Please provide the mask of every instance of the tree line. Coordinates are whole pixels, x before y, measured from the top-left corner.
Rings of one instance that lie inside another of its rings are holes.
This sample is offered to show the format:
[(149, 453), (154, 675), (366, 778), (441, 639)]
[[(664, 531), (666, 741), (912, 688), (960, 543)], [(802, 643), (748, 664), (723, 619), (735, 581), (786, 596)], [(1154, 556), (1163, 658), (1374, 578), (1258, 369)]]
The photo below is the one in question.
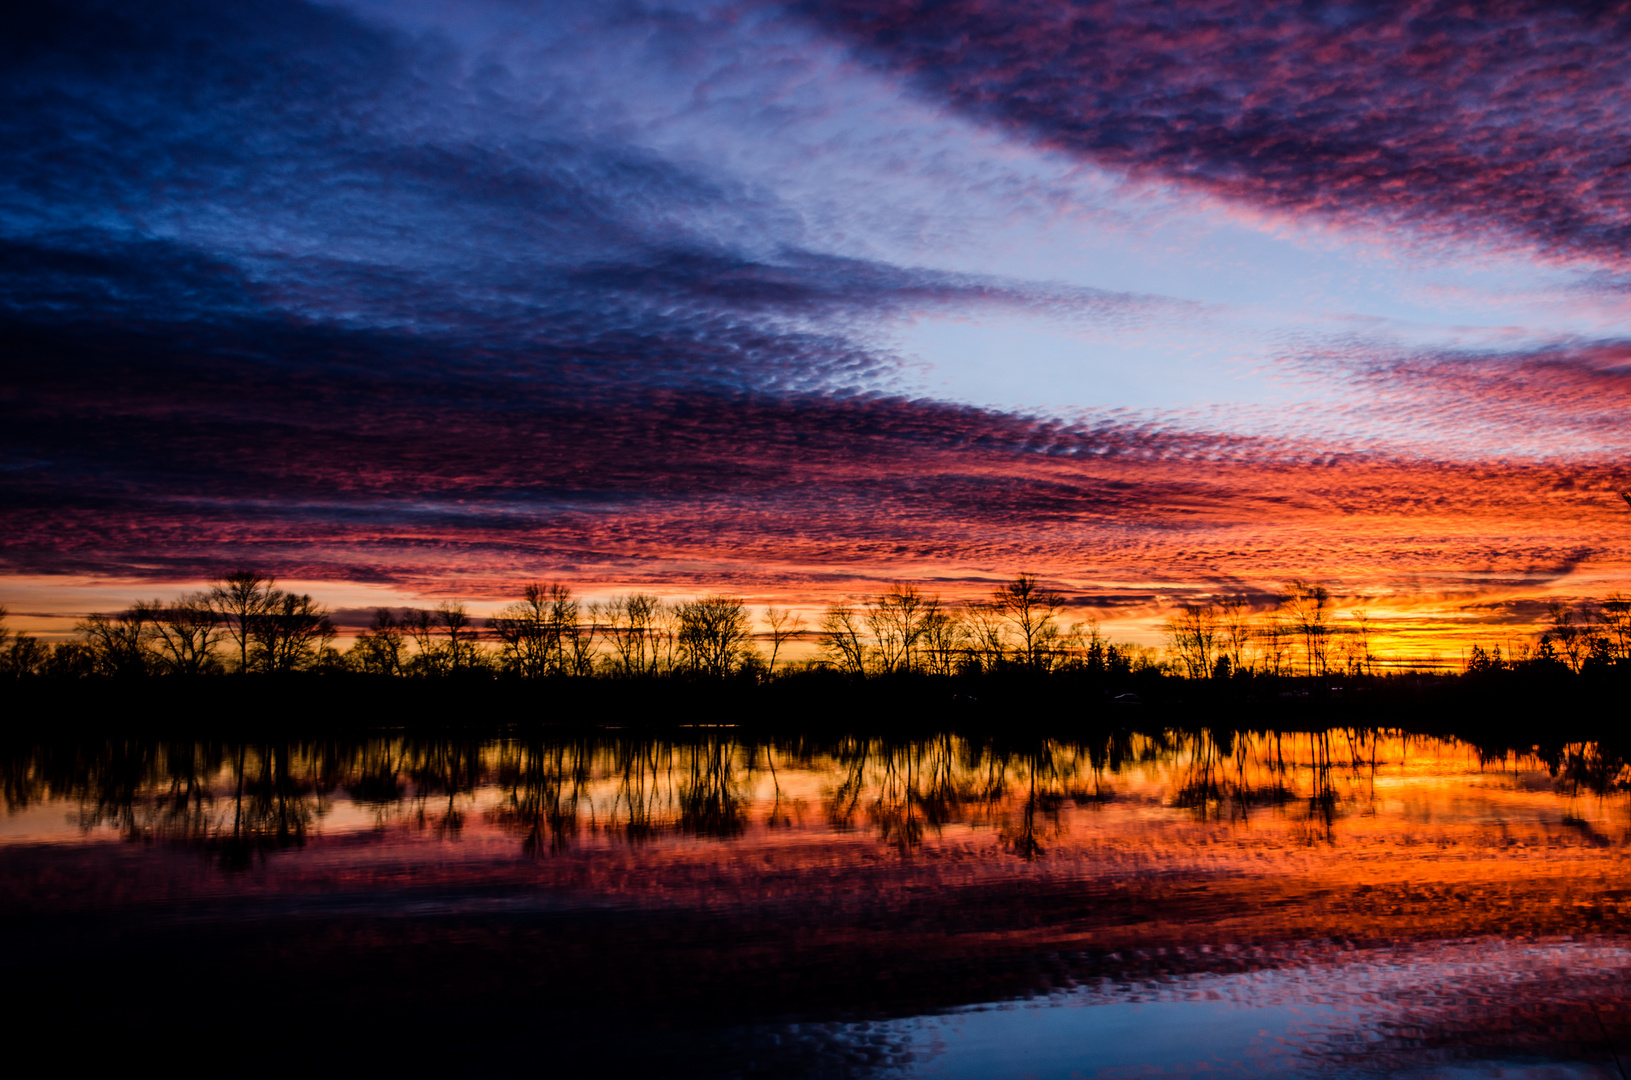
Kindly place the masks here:
[[(51, 646), (5, 628), (6, 609), (0, 606), (0, 674), (75, 678), (317, 672), (399, 677), (765, 677), (795, 669), (825, 669), (858, 678), (898, 675), (950, 676), (997, 673), (1168, 674), (1197, 679), (1376, 674), (1371, 622), (1363, 609), (1340, 613), (1327, 587), (1299, 580), (1288, 582), (1265, 611), (1244, 594), (1180, 607), (1164, 622), (1165, 650), (1106, 639), (1096, 620), (1065, 622), (1065, 598), (1024, 573), (980, 599), (952, 602), (900, 583), (865, 601), (831, 603), (811, 628), (801, 615), (773, 606), (764, 608), (760, 632), (742, 598), (720, 594), (673, 602), (640, 591), (586, 603), (563, 584), (529, 583), (520, 598), (481, 620), (456, 601), (416, 610), (377, 608), (370, 624), (341, 652), (330, 611), (309, 595), (283, 589), (270, 577), (243, 570), (171, 601), (140, 601), (120, 612), (91, 614), (75, 625), (75, 639)], [(1631, 661), (1631, 600), (1616, 594), (1603, 601), (1552, 605), (1538, 643), (1489, 650), (1474, 645), (1465, 668), (1477, 672), (1549, 665), (1574, 671)], [(814, 658), (789, 662), (789, 647), (797, 640), (815, 644)]]
[[(529, 583), (520, 598), (482, 620), (457, 601), (407, 612), (382, 606), (344, 652), (334, 646), (338, 633), (327, 608), (309, 595), (281, 589), (270, 577), (243, 570), (171, 601), (140, 601), (120, 612), (91, 614), (76, 624), (74, 640), (52, 645), (6, 630), (0, 606), (0, 662), (8, 674), (75, 678), (319, 672), (404, 677), (488, 676), (761, 678), (793, 668), (823, 668), (857, 676), (896, 674), (951, 675), (973, 671), (1090, 669), (1108, 672), (1156, 671), (1161, 661), (1150, 647), (1106, 641), (1093, 621), (1062, 626), (1063, 598), (1026, 574), (1004, 584), (987, 599), (953, 604), (904, 584), (859, 604), (828, 605), (815, 629), (790, 609), (763, 608), (763, 632), (755, 629), (749, 608), (741, 598), (720, 594), (673, 602), (640, 591), (587, 603), (561, 583)], [(787, 657), (794, 641), (813, 641), (816, 656), (794, 664)]]

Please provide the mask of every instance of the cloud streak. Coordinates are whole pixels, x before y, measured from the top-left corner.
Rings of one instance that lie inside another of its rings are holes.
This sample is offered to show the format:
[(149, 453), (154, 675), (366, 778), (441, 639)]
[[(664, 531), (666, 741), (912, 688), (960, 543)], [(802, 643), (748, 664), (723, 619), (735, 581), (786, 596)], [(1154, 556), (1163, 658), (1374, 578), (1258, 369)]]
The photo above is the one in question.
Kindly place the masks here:
[(1018, 135), (1151, 180), (1178, 182), (1263, 211), (1318, 215), (1373, 228), (1408, 226), (1428, 235), (1532, 246), (1553, 256), (1621, 267), (1631, 230), (1631, 163), (1624, 153), (1631, 110), (1624, 76), (1631, 48), (1631, 10), (1622, 4), (1567, 5), (1512, 2), (1472, 7), (1452, 2), (1265, 4), (1217, 0), (1197, 4), (966, 0), (816, 0), (800, 9), (870, 60), (909, 79), (924, 95)]

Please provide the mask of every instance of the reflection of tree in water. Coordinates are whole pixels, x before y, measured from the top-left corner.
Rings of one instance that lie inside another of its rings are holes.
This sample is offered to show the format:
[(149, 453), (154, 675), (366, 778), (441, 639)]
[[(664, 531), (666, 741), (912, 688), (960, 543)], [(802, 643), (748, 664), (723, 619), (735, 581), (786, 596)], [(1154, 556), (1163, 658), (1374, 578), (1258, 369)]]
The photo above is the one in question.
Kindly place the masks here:
[(257, 853), (303, 845), (316, 811), (316, 787), (308, 775), (297, 775), (292, 767), (294, 756), (288, 743), (258, 745), (252, 755), (240, 744), (233, 765), (235, 783), (230, 802), (230, 824), (209, 837), (209, 842), (220, 850), (223, 864), (234, 868), (248, 866)]
[(611, 748), (619, 781), (612, 808), (612, 817), (609, 827), (620, 832), (629, 843), (637, 844), (656, 838), (663, 830), (663, 822), (671, 807), (665, 776), (672, 777), (673, 748), (650, 740), (629, 739), (618, 742)]
[(112, 827), (128, 840), (204, 840), (216, 827), (211, 779), (223, 767), (219, 749), (184, 744), (146, 743), (136, 740), (116, 740), (97, 746), (97, 756), (88, 762), (83, 783), (73, 785), (79, 806), (78, 820), (82, 828)]
[(288, 743), (242, 744), (227, 750), (218, 744), (131, 740), (109, 740), (88, 748), (71, 777), (56, 776), (50, 786), (78, 802), (77, 820), (82, 828), (111, 827), (129, 841), (181, 843), (216, 852), (228, 868), (245, 867), (258, 853), (302, 844), (319, 808), (316, 787), (296, 745)]
[(980, 774), (964, 744), (947, 732), (926, 739), (902, 742), (879, 740), (847, 739), (836, 749), (835, 771), (839, 778), (826, 801), (826, 815), (829, 826), (846, 831), (856, 828), (856, 818), (861, 815), (883, 840), (902, 851), (917, 847), (931, 828), (938, 835), (945, 825), (964, 819), (966, 807), (985, 796), (996, 797), (1002, 793), (1002, 764), (994, 763), (996, 779)]
[(589, 779), (593, 749), (579, 738), (550, 744), (537, 737), (506, 744), (500, 754), (496, 773), (504, 797), (491, 816), (497, 823), (522, 836), (523, 851), (533, 857), (545, 851), (556, 853), (569, 847), (577, 831), (579, 803)]
[(1376, 814), (1375, 778), (1381, 765), (1380, 746), (1387, 732), (1350, 728), (1307, 733), (1203, 731), (1185, 732), (1174, 736), (1174, 752), (1181, 765), (1171, 804), (1190, 811), (1197, 820), (1246, 824), (1260, 807), (1282, 813), (1300, 802), (1303, 811), (1295, 818), (1299, 830), (1308, 841), (1331, 841), (1335, 824), (1350, 809), (1363, 806), (1363, 813)]
[[(789, 772), (824, 782), (822, 806), (829, 827), (865, 832), (905, 854), (954, 825), (991, 830), (1005, 849), (1026, 860), (1043, 855), (1066, 826), (1065, 803), (1094, 808), (1116, 797), (1116, 784), (1142, 770), (1166, 782), (1166, 804), (1201, 821), (1244, 825), (1272, 813), (1309, 842), (1329, 841), (1344, 814), (1375, 812), (1377, 769), (1402, 765), (1419, 743), (1428, 754), (1442, 753), (1442, 741), (1356, 728), (1311, 733), (1105, 730), (1068, 741), (972, 739), (944, 732), (918, 739), (742, 737), (735, 729), (715, 727), (675, 735), (542, 733), (516, 740), (393, 737), (313, 742), (214, 742), (96, 739), (0, 749), (0, 789), (12, 809), (50, 796), (77, 802), (84, 828), (113, 828), (129, 840), (183, 843), (220, 853), (227, 865), (244, 865), (258, 853), (304, 844), (337, 790), (373, 812), (381, 828), (393, 822), (457, 838), (477, 797), (491, 808), (488, 819), (518, 836), (529, 854), (563, 851), (585, 830), (634, 844), (670, 835), (738, 837), (762, 818), (764, 828), (790, 824), (801, 803), (787, 795)], [(1559, 794), (1621, 792), (1631, 776), (1625, 757), (1596, 743), (1573, 743), (1542, 757), (1517, 755), (1551, 770)]]
[[(922, 842), (928, 810), (928, 775), (935, 772), (939, 746), (914, 742), (882, 746), (876, 756), (879, 772), (875, 793), (868, 810), (868, 818), (882, 840), (902, 851), (917, 847)], [(941, 791), (939, 795), (940, 810), (957, 801), (956, 793)]]
[(802, 800), (790, 800), (784, 794), (775, 762), (776, 750), (774, 743), (768, 740), (760, 744), (751, 744), (745, 747), (750, 775), (755, 762), (762, 752), (772, 783), (772, 803), (766, 812), (764, 820), (767, 828), (789, 828), (793, 825), (795, 816), (802, 820), (803, 812)]
[(1051, 742), (1042, 742), (1016, 756), (1024, 773), (1026, 796), (1020, 808), (1018, 821), (1010, 820), (999, 833), (1007, 849), (1024, 860), (1033, 860), (1046, 853), (1042, 838), (1061, 835), (1063, 828), (1058, 814), (1066, 798), (1063, 786), (1069, 774), (1060, 767), (1061, 748)]
[(405, 763), (402, 748), (394, 742), (381, 740), (366, 743), (358, 754), (350, 776), (345, 785), (345, 790), (354, 803), (374, 809), (383, 822), (403, 801), (403, 783), (402, 768)]
[[(931, 831), (938, 836), (948, 824), (961, 823), (994, 829), (1005, 847), (1027, 859), (1042, 853), (1042, 838), (1060, 831), (1059, 811), (1066, 799), (1087, 793), (1066, 793), (1064, 783), (1075, 771), (1078, 754), (1069, 753), (1070, 769), (1061, 767), (1062, 747), (1047, 741), (1017, 751), (985, 742), (966, 742), (946, 732), (925, 739), (906, 741), (847, 739), (836, 750), (832, 768), (837, 778), (826, 801), (827, 823), (837, 830), (855, 829), (858, 816), (885, 842), (904, 852), (919, 846)], [(1024, 801), (1016, 808), (1009, 803), (1017, 779), (1023, 785)]]
[(1334, 783), (1332, 758), (1329, 732), (1319, 732), (1310, 738), (1310, 789), (1307, 796), (1306, 835), (1310, 838), (1329, 840), (1333, 838), (1333, 828), (1337, 817), (1339, 796)]
[[(432, 828), (438, 838), (457, 837), (462, 830), (466, 814), (459, 801), (471, 799), (483, 780), (484, 768), (480, 741), (471, 739), (445, 740), (409, 741), (403, 748), (404, 771), (414, 786), (414, 806), (410, 818), (418, 828)], [(434, 799), (440, 808), (440, 813), (433, 813), (430, 802)]]
[(1187, 755), (1188, 766), (1173, 796), (1173, 805), (1188, 810), (1200, 821), (1221, 820), (1223, 804), (1226, 800), (1222, 760), (1232, 752), (1221, 747), (1210, 732), (1201, 731), (1181, 734), (1178, 741), (1180, 752)]
[(735, 837), (743, 833), (746, 823), (746, 808), (749, 801), (736, 776), (737, 748), (735, 741), (717, 729), (709, 729), (700, 743), (692, 744), (686, 757), (687, 765), (678, 792), (680, 831), (685, 834), (721, 838)]
[(1577, 795), (1583, 790), (1599, 797), (1631, 788), (1631, 769), (1622, 753), (1605, 750), (1599, 743), (1572, 743), (1564, 746), (1550, 765), (1550, 772), (1559, 782), (1560, 787), (1572, 795)]

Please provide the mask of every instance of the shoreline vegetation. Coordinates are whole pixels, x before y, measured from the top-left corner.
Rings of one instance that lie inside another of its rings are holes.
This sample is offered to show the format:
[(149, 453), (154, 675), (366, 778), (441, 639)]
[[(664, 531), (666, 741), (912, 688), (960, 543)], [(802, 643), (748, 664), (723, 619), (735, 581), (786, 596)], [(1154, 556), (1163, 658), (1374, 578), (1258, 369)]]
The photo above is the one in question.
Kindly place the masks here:
[[(1372, 630), (1362, 610), (1340, 623), (1328, 589), (1302, 581), (1289, 582), (1268, 611), (1255, 611), (1244, 596), (1179, 608), (1165, 624), (1165, 649), (1107, 640), (1095, 621), (1065, 623), (1063, 598), (1023, 573), (981, 601), (952, 604), (900, 584), (861, 604), (829, 604), (814, 627), (787, 609), (765, 608), (758, 631), (742, 599), (720, 594), (670, 604), (643, 592), (585, 604), (562, 584), (528, 584), (520, 599), (483, 620), (453, 601), (428, 609), (376, 609), (372, 623), (342, 652), (328, 610), (309, 595), (284, 591), (271, 579), (245, 570), (173, 601), (142, 601), (114, 614), (92, 614), (76, 625), (76, 639), (52, 645), (8, 629), (0, 606), (0, 673), (21, 716), (116, 723), (135, 717), (191, 727), (221, 722), (222, 711), (246, 720), (357, 725), (550, 723), (574, 725), (873, 726), (904, 728), (947, 723), (1029, 730), (1060, 724), (1161, 722), (1235, 728), (1409, 721), (1445, 733), (1559, 722), (1571, 731), (1619, 731), (1631, 678), (1631, 601), (1615, 593), (1599, 603), (1555, 607), (1537, 642), (1501, 650), (1473, 646), (1459, 671), (1390, 670), (1371, 651)], [(814, 642), (815, 659), (788, 661), (794, 641)]]

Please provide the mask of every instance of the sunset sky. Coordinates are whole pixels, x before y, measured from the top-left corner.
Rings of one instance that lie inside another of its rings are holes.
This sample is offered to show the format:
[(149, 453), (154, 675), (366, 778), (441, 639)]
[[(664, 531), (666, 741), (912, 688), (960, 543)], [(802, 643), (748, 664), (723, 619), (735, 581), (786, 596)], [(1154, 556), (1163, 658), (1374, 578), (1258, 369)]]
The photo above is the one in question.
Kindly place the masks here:
[(1388, 647), (1407, 654), (1525, 635), (1551, 597), (1600, 597), (1631, 582), (1631, 354), (1631, 5), (1459, 4), (1064, 3), (1041, 0), (522, 3), (517, 0), (135, 3), (24, 4), (4, 15), (0, 156), (0, 597), (26, 629), (64, 631), (74, 617), (254, 566), (342, 608), (463, 598), (483, 612), (535, 579), (572, 581), (587, 596), (638, 588), (811, 606), (906, 579), (949, 597), (975, 596), (1016, 571), (1034, 572), (1119, 635), (1149, 640), (1169, 605), (1231, 592), (1266, 600), (1289, 577), (1318, 580), (1389, 627)]

